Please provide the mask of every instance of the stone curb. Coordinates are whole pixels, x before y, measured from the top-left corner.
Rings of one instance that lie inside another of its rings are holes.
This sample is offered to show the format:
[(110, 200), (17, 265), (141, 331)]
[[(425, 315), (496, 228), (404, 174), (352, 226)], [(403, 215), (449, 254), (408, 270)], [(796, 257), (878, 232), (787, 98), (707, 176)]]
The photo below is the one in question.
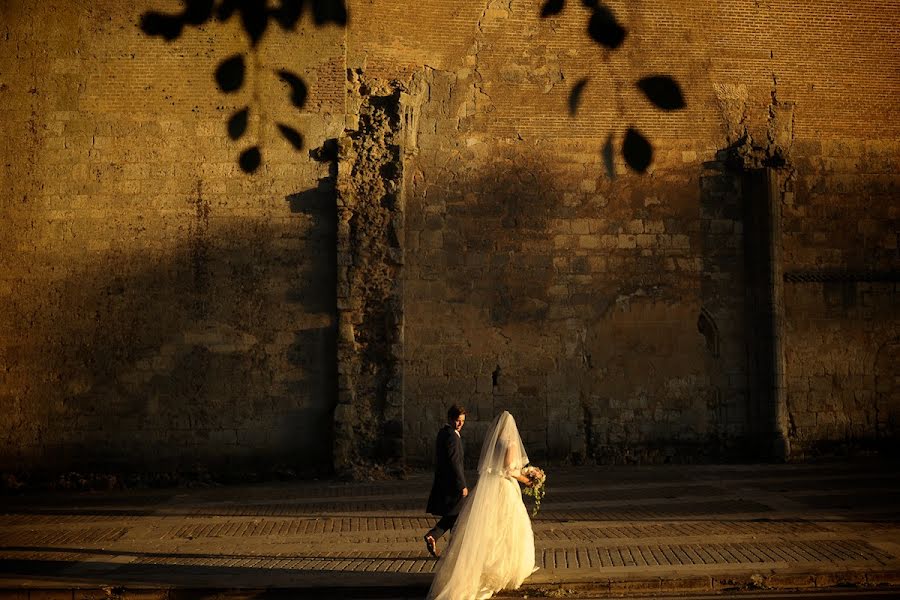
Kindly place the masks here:
[(591, 581), (555, 582), (525, 584), (519, 589), (517, 596), (526, 594), (530, 597), (540, 597), (545, 596), (575, 598), (586, 595), (593, 597), (659, 594), (669, 595), (691, 593), (719, 593), (731, 591), (769, 591), (824, 590), (834, 588), (900, 589), (900, 569), (878, 570), (846, 570), (826, 573), (776, 572), (765, 575), (755, 574), (674, 577), (644, 577), (640, 576), (599, 579)]
[[(654, 594), (664, 596), (691, 593), (720, 593), (732, 591), (779, 591), (843, 589), (894, 589), (900, 592), (900, 569), (848, 570), (825, 573), (777, 572), (766, 575), (754, 574), (672, 577), (644, 577), (640, 575), (568, 582), (560, 581), (526, 584), (517, 590), (498, 594), (497, 598), (524, 597), (617, 597)], [(164, 588), (72, 586), (22, 589), (0, 588), (0, 600), (194, 600), (214, 598), (218, 600), (240, 600), (254, 598), (265, 592), (265, 598), (333, 597), (352, 598), (356, 597), (375, 598), (423, 597), (429, 587), (420, 580), (409, 584), (334, 586), (321, 585), (268, 588), (221, 589), (172, 587)]]

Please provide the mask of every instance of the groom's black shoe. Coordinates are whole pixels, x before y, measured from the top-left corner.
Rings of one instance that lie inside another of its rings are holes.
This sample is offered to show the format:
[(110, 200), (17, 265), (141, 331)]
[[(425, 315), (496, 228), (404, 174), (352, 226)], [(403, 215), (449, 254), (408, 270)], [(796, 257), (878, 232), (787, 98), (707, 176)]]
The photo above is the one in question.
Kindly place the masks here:
[(427, 550), (433, 557), (437, 558), (439, 557), (439, 553), (436, 547), (436, 542), (434, 538), (430, 535), (425, 534), (424, 538)]

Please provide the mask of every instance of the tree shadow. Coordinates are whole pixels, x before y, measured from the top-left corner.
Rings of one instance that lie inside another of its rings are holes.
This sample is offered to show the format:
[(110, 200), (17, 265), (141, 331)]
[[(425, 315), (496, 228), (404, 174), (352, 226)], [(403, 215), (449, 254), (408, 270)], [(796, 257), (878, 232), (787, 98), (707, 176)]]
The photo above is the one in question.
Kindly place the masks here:
[[(598, 0), (582, 0), (582, 4), (591, 12), (586, 29), (587, 36), (601, 49), (605, 58), (610, 52), (620, 49), (629, 32), (618, 21), (613, 11)], [(635, 85), (644, 95), (646, 99), (658, 109), (665, 112), (681, 110), (687, 106), (680, 86), (672, 76), (661, 74), (655, 74), (642, 77)], [(637, 173), (646, 173), (653, 159), (653, 146), (635, 126), (628, 126), (621, 141), (620, 152), (626, 164)], [(590, 81), (589, 78), (580, 78), (570, 90), (568, 104), (570, 117), (575, 117), (583, 99), (584, 93)], [(615, 178), (614, 161), (614, 142), (617, 132), (610, 132), (602, 150), (607, 170), (607, 175), (611, 178)], [(543, 20), (559, 16), (565, 8), (565, 0), (545, 0), (540, 16)]]
[[(153, 11), (144, 12), (140, 21), (140, 27), (144, 34), (170, 42), (182, 37), (185, 27), (200, 27), (213, 21), (224, 23), (236, 18), (249, 42), (250, 52), (258, 52), (257, 47), (271, 26), (280, 26), (284, 31), (295, 32), (304, 13), (309, 13), (316, 28), (331, 25), (346, 27), (349, 17), (344, 0), (281, 0), (274, 6), (267, 0), (182, 0), (184, 7), (181, 13), (170, 14)], [(247, 59), (245, 53), (236, 53), (222, 60), (214, 71), (214, 79), (222, 94), (232, 94), (241, 90), (247, 78)], [(285, 85), (289, 103), (299, 111), (305, 107), (308, 94), (307, 84), (299, 74), (286, 69), (273, 70), (273, 75)], [(266, 112), (259, 107), (248, 105), (238, 109), (227, 119), (226, 130), (231, 140), (236, 141), (245, 137), (251, 111)], [(238, 164), (245, 173), (254, 173), (263, 161), (262, 146), (257, 142), (245, 148), (238, 157)], [(297, 151), (303, 150), (304, 142), (302, 132), (287, 123), (277, 122), (276, 127), (284, 139)]]
[[(334, 209), (324, 197), (306, 208), (307, 219), (269, 221), (209, 217), (208, 199), (198, 192), (188, 234), (174, 243), (136, 245), (134, 249), (113, 249), (95, 263), (68, 269), (65, 277), (49, 281), (35, 293), (46, 301), (9, 307), (45, 337), (21, 348), (8, 362), (11, 373), (27, 373), (41, 363), (44, 377), (21, 382), (22, 412), (12, 415), (6, 456), (34, 466), (33, 475), (40, 475), (42, 468), (55, 471), (105, 469), (121, 474), (190, 470), (199, 464), (229, 479), (251, 471), (266, 473), (283, 466), (308, 475), (330, 471), (331, 412), (335, 402), (336, 374), (333, 360), (336, 334), (334, 288)], [(25, 426), (30, 423), (43, 423), (35, 431)]]
[(460, 401), (469, 409), (467, 458), (473, 466), (486, 422), (501, 409), (515, 414), (530, 458), (535, 462), (585, 460), (622, 463), (634, 452), (643, 461), (741, 460), (740, 447), (719, 447), (719, 407), (707, 397), (718, 366), (704, 361), (705, 337), (695, 330), (696, 313), (685, 322), (681, 317), (702, 301), (699, 236), (693, 232), (700, 206), (694, 174), (686, 167), (662, 177), (612, 180), (589, 172), (581, 182), (582, 164), (573, 172), (550, 158), (553, 148), (530, 155), (492, 149), (490, 155), (460, 152), (459, 163), (443, 163), (440, 174), (415, 189), (407, 201), (407, 298), (405, 302), (407, 342), (407, 442), (412, 458), (430, 459), (432, 432), (423, 431), (422, 422), (441, 422), (438, 407)]
[[(268, 0), (183, 0), (184, 8), (180, 13), (170, 14), (150, 10), (141, 16), (140, 28), (146, 35), (172, 41), (181, 37), (186, 27), (200, 27), (212, 21), (225, 22), (237, 17), (253, 53), (271, 25), (276, 24), (286, 31), (294, 32), (305, 12), (310, 12), (316, 28), (331, 25), (346, 27), (350, 17), (343, 0), (282, 0), (270, 9)], [(618, 21), (613, 11), (598, 0), (584, 0), (583, 4), (590, 10), (586, 31), (587, 37), (606, 53), (619, 50), (629, 33)], [(663, 74), (654, 74), (643, 77), (635, 84), (649, 102), (662, 111), (672, 111), (684, 109), (686, 105), (680, 86), (673, 77)], [(620, 152), (627, 165), (638, 173), (646, 172), (653, 160), (653, 146), (635, 126), (628, 126), (621, 139)], [(244, 54), (238, 53), (223, 59), (215, 70), (214, 78), (222, 94), (231, 94), (241, 90), (246, 79), (247, 61)], [(308, 92), (307, 85), (300, 75), (284, 68), (273, 73), (287, 88), (289, 102), (298, 110), (304, 108)], [(251, 110), (259, 110), (248, 105), (238, 109), (228, 118), (226, 131), (234, 142), (245, 136)], [(262, 161), (262, 149), (258, 143), (243, 149), (238, 158), (239, 167), (246, 173), (256, 172)], [(276, 127), (286, 141), (298, 151), (304, 147), (303, 133), (286, 123), (278, 122)], [(582, 78), (571, 89), (568, 102), (570, 117), (576, 115), (590, 79)], [(543, 20), (558, 16), (566, 6), (564, 0), (545, 0), (540, 16)], [(612, 154), (613, 143), (618, 133), (610, 132), (603, 153)], [(606, 164), (609, 177), (615, 177), (611, 159)]]

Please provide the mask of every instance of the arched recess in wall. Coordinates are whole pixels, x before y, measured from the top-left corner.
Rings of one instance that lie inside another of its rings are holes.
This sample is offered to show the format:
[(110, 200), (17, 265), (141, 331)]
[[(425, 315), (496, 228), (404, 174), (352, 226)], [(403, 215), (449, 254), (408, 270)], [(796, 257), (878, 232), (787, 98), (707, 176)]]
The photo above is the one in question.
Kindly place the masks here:
[(886, 449), (888, 444), (896, 440), (900, 431), (900, 374), (896, 368), (900, 362), (900, 338), (894, 338), (881, 346), (877, 352), (873, 369), (875, 380), (874, 413), (876, 441)]
[(697, 323), (698, 332), (705, 338), (707, 348), (713, 357), (718, 357), (720, 353), (720, 337), (718, 327), (713, 317), (706, 308), (701, 308)]

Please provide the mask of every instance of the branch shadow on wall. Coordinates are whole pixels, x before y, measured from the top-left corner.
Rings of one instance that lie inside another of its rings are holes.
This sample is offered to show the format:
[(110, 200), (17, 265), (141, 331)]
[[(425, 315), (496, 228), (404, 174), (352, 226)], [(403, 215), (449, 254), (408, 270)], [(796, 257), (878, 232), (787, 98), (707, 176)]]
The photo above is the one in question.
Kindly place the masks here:
[(33, 475), (71, 470), (110, 469), (120, 474), (207, 469), (223, 480), (239, 480), (250, 471), (271, 475), (276, 468), (310, 475), (330, 471), (331, 413), (336, 400), (334, 266), (335, 209), (328, 197), (306, 207), (306, 219), (294, 218), (278, 222), (237, 219), (209, 219), (208, 202), (198, 190), (193, 219), (185, 219), (190, 235), (178, 242), (165, 241), (155, 253), (150, 239), (140, 244), (141, 251), (112, 249), (93, 265), (73, 270), (34, 293), (45, 300), (37, 305), (25, 298), (11, 309), (18, 319), (31, 323), (31, 340), (9, 365), (12, 373), (32, 373), (39, 363), (42, 376), (24, 381), (18, 388), (24, 413), (11, 415), (7, 456), (36, 467)]
[[(149, 11), (141, 16), (140, 27), (144, 34), (170, 42), (182, 37), (185, 27), (201, 27), (213, 21), (224, 23), (234, 18), (240, 22), (241, 29), (247, 38), (252, 52), (256, 52), (268, 29), (276, 25), (289, 32), (295, 32), (305, 13), (309, 13), (317, 29), (330, 25), (346, 27), (349, 16), (343, 0), (279, 0), (273, 7), (268, 0), (182, 0), (185, 9), (179, 13), (171, 14)], [(222, 60), (214, 72), (214, 79), (219, 90), (226, 95), (236, 94), (243, 88), (247, 77), (248, 60), (244, 53), (236, 53)], [(271, 73), (285, 86), (289, 103), (300, 112), (305, 107), (308, 95), (308, 86), (301, 75), (283, 67)], [(237, 141), (246, 137), (252, 111), (265, 113), (264, 107), (248, 105), (238, 109), (228, 118), (225, 129), (231, 140)], [(252, 143), (239, 154), (237, 163), (245, 173), (254, 173), (262, 163), (263, 151), (260, 142)], [(277, 122), (276, 128), (285, 140), (298, 152), (304, 148), (303, 133), (287, 122)], [(262, 77), (262, 73), (255, 73), (256, 79)]]
[[(183, 0), (184, 8), (180, 13), (171, 14), (149, 11), (142, 15), (140, 28), (146, 35), (172, 41), (181, 37), (185, 27), (201, 27), (214, 20), (222, 23), (237, 17), (254, 53), (272, 23), (287, 31), (295, 31), (305, 12), (310, 12), (316, 28), (331, 24), (345, 28), (350, 18), (343, 0), (281, 0), (272, 8), (266, 0)], [(610, 132), (602, 149), (608, 177), (615, 178), (614, 157), (618, 150), (628, 167), (639, 173), (645, 173), (654, 159), (652, 143), (634, 126), (630, 124), (624, 132)], [(620, 49), (629, 32), (618, 22), (613, 11), (597, 0), (583, 3), (591, 12), (586, 29), (587, 36), (605, 54)], [(666, 112), (685, 109), (686, 104), (680, 86), (673, 77), (663, 74), (650, 74), (634, 83), (649, 102), (658, 109)], [(235, 94), (244, 87), (248, 62), (244, 54), (237, 53), (222, 60), (214, 72), (214, 79), (222, 94)], [(305, 107), (309, 88), (302, 76), (287, 69), (277, 69), (273, 74), (285, 85), (289, 102), (300, 111)], [(260, 109), (249, 105), (237, 109), (228, 119), (225, 130), (232, 140), (237, 141), (246, 135), (251, 111)], [(258, 143), (246, 147), (238, 157), (238, 165), (246, 173), (256, 172), (262, 161), (262, 149)], [(590, 82), (589, 77), (578, 79), (570, 91), (568, 104), (570, 116), (575, 117)], [(279, 122), (276, 127), (284, 139), (298, 151), (304, 147), (303, 134), (289, 123)], [(542, 19), (551, 19), (559, 15), (565, 7), (565, 0), (546, 0), (540, 15)], [(621, 134), (621, 144), (617, 151), (615, 141)]]
[[(322, 147), (310, 151), (311, 157), (319, 162), (329, 163), (329, 175), (319, 180), (316, 188), (289, 195), (285, 198), (292, 214), (301, 214), (313, 221), (316, 235), (310, 239), (311, 247), (307, 249), (307, 257), (312, 267), (307, 278), (293, 282), (285, 294), (287, 302), (299, 305), (304, 312), (337, 315), (335, 291), (337, 287), (337, 230), (336, 191), (337, 165), (336, 140), (326, 140)], [(291, 364), (306, 371), (322, 370), (325, 374), (325, 387), (311, 389), (299, 382), (293, 391), (296, 395), (324, 399), (331, 409), (336, 403), (337, 375), (336, 325), (317, 330), (315, 343), (310, 344), (309, 332), (298, 332), (288, 355)], [(327, 447), (318, 450), (327, 452), (327, 458), (331, 461), (331, 438), (327, 437)], [(330, 409), (328, 424), (322, 424), (323, 430), (331, 432), (333, 425)]]
[[(694, 175), (672, 174), (679, 183), (648, 178), (612, 180), (593, 174), (595, 188), (559, 172), (559, 163), (542, 156), (494, 151), (487, 157), (474, 148), (462, 150), (456, 159), (460, 170), (444, 165), (450, 179), (432, 181), (413, 191), (406, 217), (414, 246), (407, 249), (406, 335), (408, 350), (407, 430), (429, 434), (409, 440), (410, 456), (430, 460), (431, 435), (420, 424), (441, 421), (440, 408), (459, 400), (470, 409), (469, 436), (477, 445), (485, 423), (502, 409), (515, 415), (531, 459), (609, 462), (688, 462), (734, 458), (717, 441), (722, 426), (717, 404), (706, 399), (717, 365), (705, 362), (706, 342), (694, 321), (683, 322), (682, 315), (701, 300), (696, 246), (671, 242), (677, 237), (688, 240), (699, 209)], [(633, 221), (643, 219), (666, 225), (665, 244), (654, 245), (627, 232)], [(674, 200), (647, 205), (643, 200), (661, 195)]]
[[(629, 33), (618, 21), (613, 11), (598, 0), (582, 0), (582, 4), (591, 12), (586, 29), (587, 37), (600, 48), (606, 59), (611, 52), (619, 50)], [(679, 84), (672, 76), (661, 74), (644, 76), (635, 84), (647, 100), (658, 109), (665, 112), (681, 110), (687, 106)], [(653, 146), (637, 127), (629, 125), (622, 136), (618, 151), (627, 165), (637, 173), (646, 173), (653, 160)], [(570, 118), (576, 116), (590, 82), (588, 76), (577, 80), (569, 92), (568, 105)], [(610, 179), (615, 178), (616, 132), (609, 133), (602, 149), (602, 154), (607, 174)], [(565, 0), (545, 0), (540, 15), (541, 19), (551, 19), (561, 14), (565, 7)]]

